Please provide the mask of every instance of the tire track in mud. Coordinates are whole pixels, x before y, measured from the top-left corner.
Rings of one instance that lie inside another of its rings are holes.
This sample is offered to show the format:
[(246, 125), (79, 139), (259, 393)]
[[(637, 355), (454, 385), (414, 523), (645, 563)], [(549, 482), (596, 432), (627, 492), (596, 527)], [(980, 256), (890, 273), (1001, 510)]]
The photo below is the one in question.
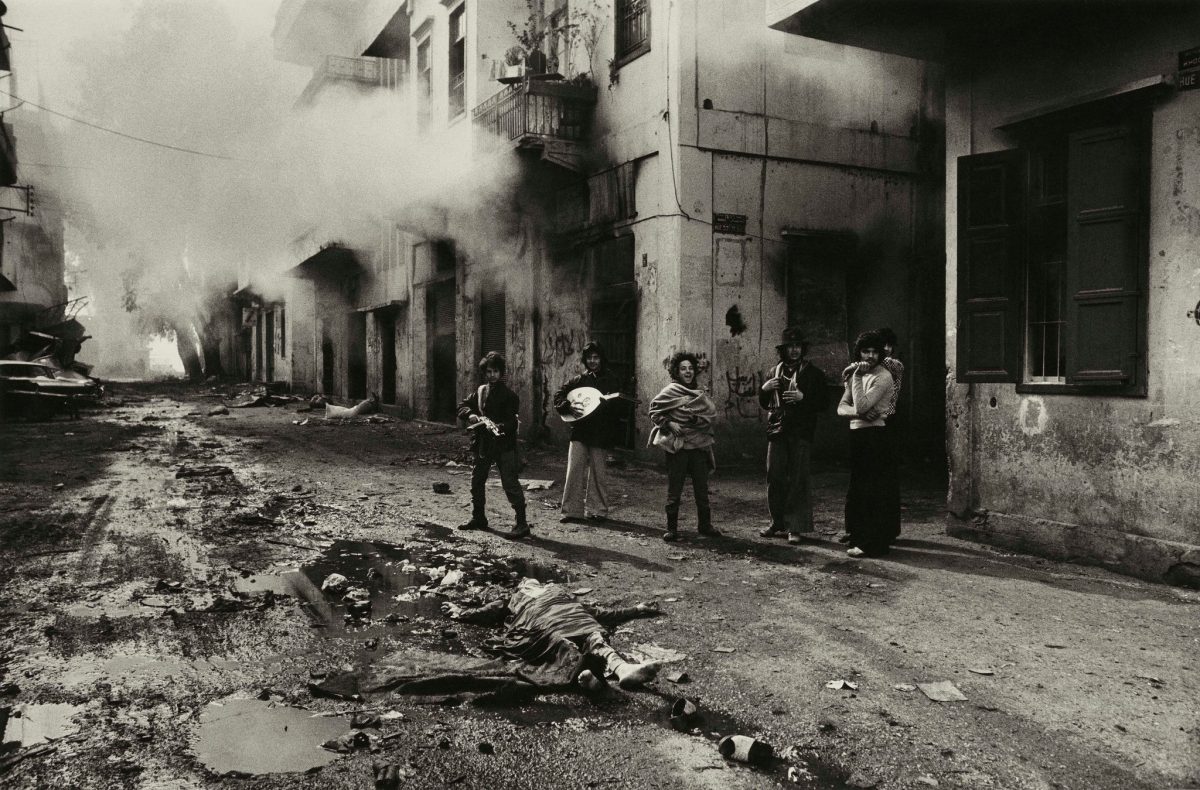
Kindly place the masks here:
[(98, 494), (81, 516), (80, 524), (82, 532), (79, 550), (80, 556), (76, 565), (74, 583), (79, 584), (87, 584), (98, 580), (99, 572), (102, 559), (102, 545), (106, 540), (109, 530), (111, 512), (115, 503), (113, 494)]

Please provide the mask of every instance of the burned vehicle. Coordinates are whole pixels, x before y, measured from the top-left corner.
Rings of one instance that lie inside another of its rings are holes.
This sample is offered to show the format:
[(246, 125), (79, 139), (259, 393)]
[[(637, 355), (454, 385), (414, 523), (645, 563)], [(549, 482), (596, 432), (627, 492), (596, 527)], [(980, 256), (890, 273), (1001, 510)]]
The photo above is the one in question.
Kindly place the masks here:
[(58, 370), (42, 363), (14, 360), (0, 360), (0, 419), (23, 417), (30, 419), (47, 419), (56, 414), (66, 413), (77, 417), (79, 407), (97, 402), (103, 394), (103, 388), (96, 380), (74, 371)]

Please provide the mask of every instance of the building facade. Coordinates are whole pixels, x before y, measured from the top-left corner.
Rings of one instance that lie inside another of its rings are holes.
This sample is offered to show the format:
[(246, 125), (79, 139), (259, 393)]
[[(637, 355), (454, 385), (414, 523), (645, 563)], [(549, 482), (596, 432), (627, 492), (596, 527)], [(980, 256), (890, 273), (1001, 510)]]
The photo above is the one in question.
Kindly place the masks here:
[(942, 61), (946, 69), (946, 403), (952, 533), (1104, 565), (1149, 578), (1200, 585), (1200, 521), (1193, 508), (1200, 489), (1200, 399), (1190, 373), (1198, 330), (1200, 149), (1200, 72), (1200, 11), (1195, 4), (1166, 2), (1092, 4), (1016, 3), (893, 3), (886, 13), (871, 13), (862, 3), (821, 0), (810, 3), (778, 3), (771, 23), (806, 35)]
[[(909, 375), (902, 406), (914, 455), (942, 453), (941, 71), (920, 61), (810, 40), (766, 28), (764, 0), (721, 2), (515, 0), (330, 3), (296, 0), (281, 6), (275, 37), (280, 57), (314, 65), (314, 82), (303, 99), (312, 102), (328, 82), (353, 80), (406, 101), (418, 133), (459, 142), (482, 163), (505, 156), (518, 164), (509, 199), (489, 216), (465, 218), (434, 204), (420, 222), (412, 214), (353, 237), (373, 242), (342, 245), (319, 233), (304, 239), (288, 304), (291, 381), (295, 387), (356, 399), (372, 392), (407, 416), (452, 420), (455, 402), (476, 382), (475, 362), (489, 349), (507, 354), (510, 383), (522, 399), (522, 430), (528, 437), (565, 441), (566, 429), (551, 407), (552, 392), (579, 369), (579, 352), (588, 340), (599, 340), (639, 406), (631, 411), (624, 430), (626, 449), (642, 453), (648, 429), (644, 406), (667, 380), (664, 362), (676, 349), (695, 350), (707, 364), (705, 377), (720, 408), (718, 451), (724, 462), (761, 463), (766, 437), (756, 392), (776, 359), (778, 337), (788, 324), (802, 325), (834, 394), (854, 336), (863, 329), (889, 325), (898, 332)], [(829, 457), (842, 453), (845, 427), (829, 416), (818, 440)]]

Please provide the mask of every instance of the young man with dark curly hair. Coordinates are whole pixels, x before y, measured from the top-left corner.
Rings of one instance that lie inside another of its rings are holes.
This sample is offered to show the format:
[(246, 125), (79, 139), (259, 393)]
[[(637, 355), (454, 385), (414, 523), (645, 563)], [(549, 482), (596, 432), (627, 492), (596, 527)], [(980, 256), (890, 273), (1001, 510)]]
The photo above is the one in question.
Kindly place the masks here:
[(526, 502), (518, 477), (517, 440), (519, 397), (505, 384), (506, 360), (499, 352), (489, 352), (480, 360), (479, 369), (485, 382), (459, 404), (457, 415), (473, 431), (472, 446), (474, 461), (471, 480), (472, 518), (459, 529), (486, 529), (488, 525), (486, 511), (486, 482), (491, 466), (496, 464), (504, 491), (515, 512), (515, 523), (510, 535), (523, 538), (531, 533), (526, 517)]

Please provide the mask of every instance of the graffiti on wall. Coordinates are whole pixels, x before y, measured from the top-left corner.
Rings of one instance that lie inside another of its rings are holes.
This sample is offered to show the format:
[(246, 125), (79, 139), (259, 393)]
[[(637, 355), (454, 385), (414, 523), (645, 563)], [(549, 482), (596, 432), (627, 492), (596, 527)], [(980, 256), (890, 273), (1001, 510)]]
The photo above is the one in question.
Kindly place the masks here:
[(763, 415), (758, 399), (759, 391), (765, 380), (762, 371), (748, 371), (743, 373), (738, 366), (731, 371), (726, 371), (727, 396), (724, 405), (726, 420), (741, 419), (761, 420)]

